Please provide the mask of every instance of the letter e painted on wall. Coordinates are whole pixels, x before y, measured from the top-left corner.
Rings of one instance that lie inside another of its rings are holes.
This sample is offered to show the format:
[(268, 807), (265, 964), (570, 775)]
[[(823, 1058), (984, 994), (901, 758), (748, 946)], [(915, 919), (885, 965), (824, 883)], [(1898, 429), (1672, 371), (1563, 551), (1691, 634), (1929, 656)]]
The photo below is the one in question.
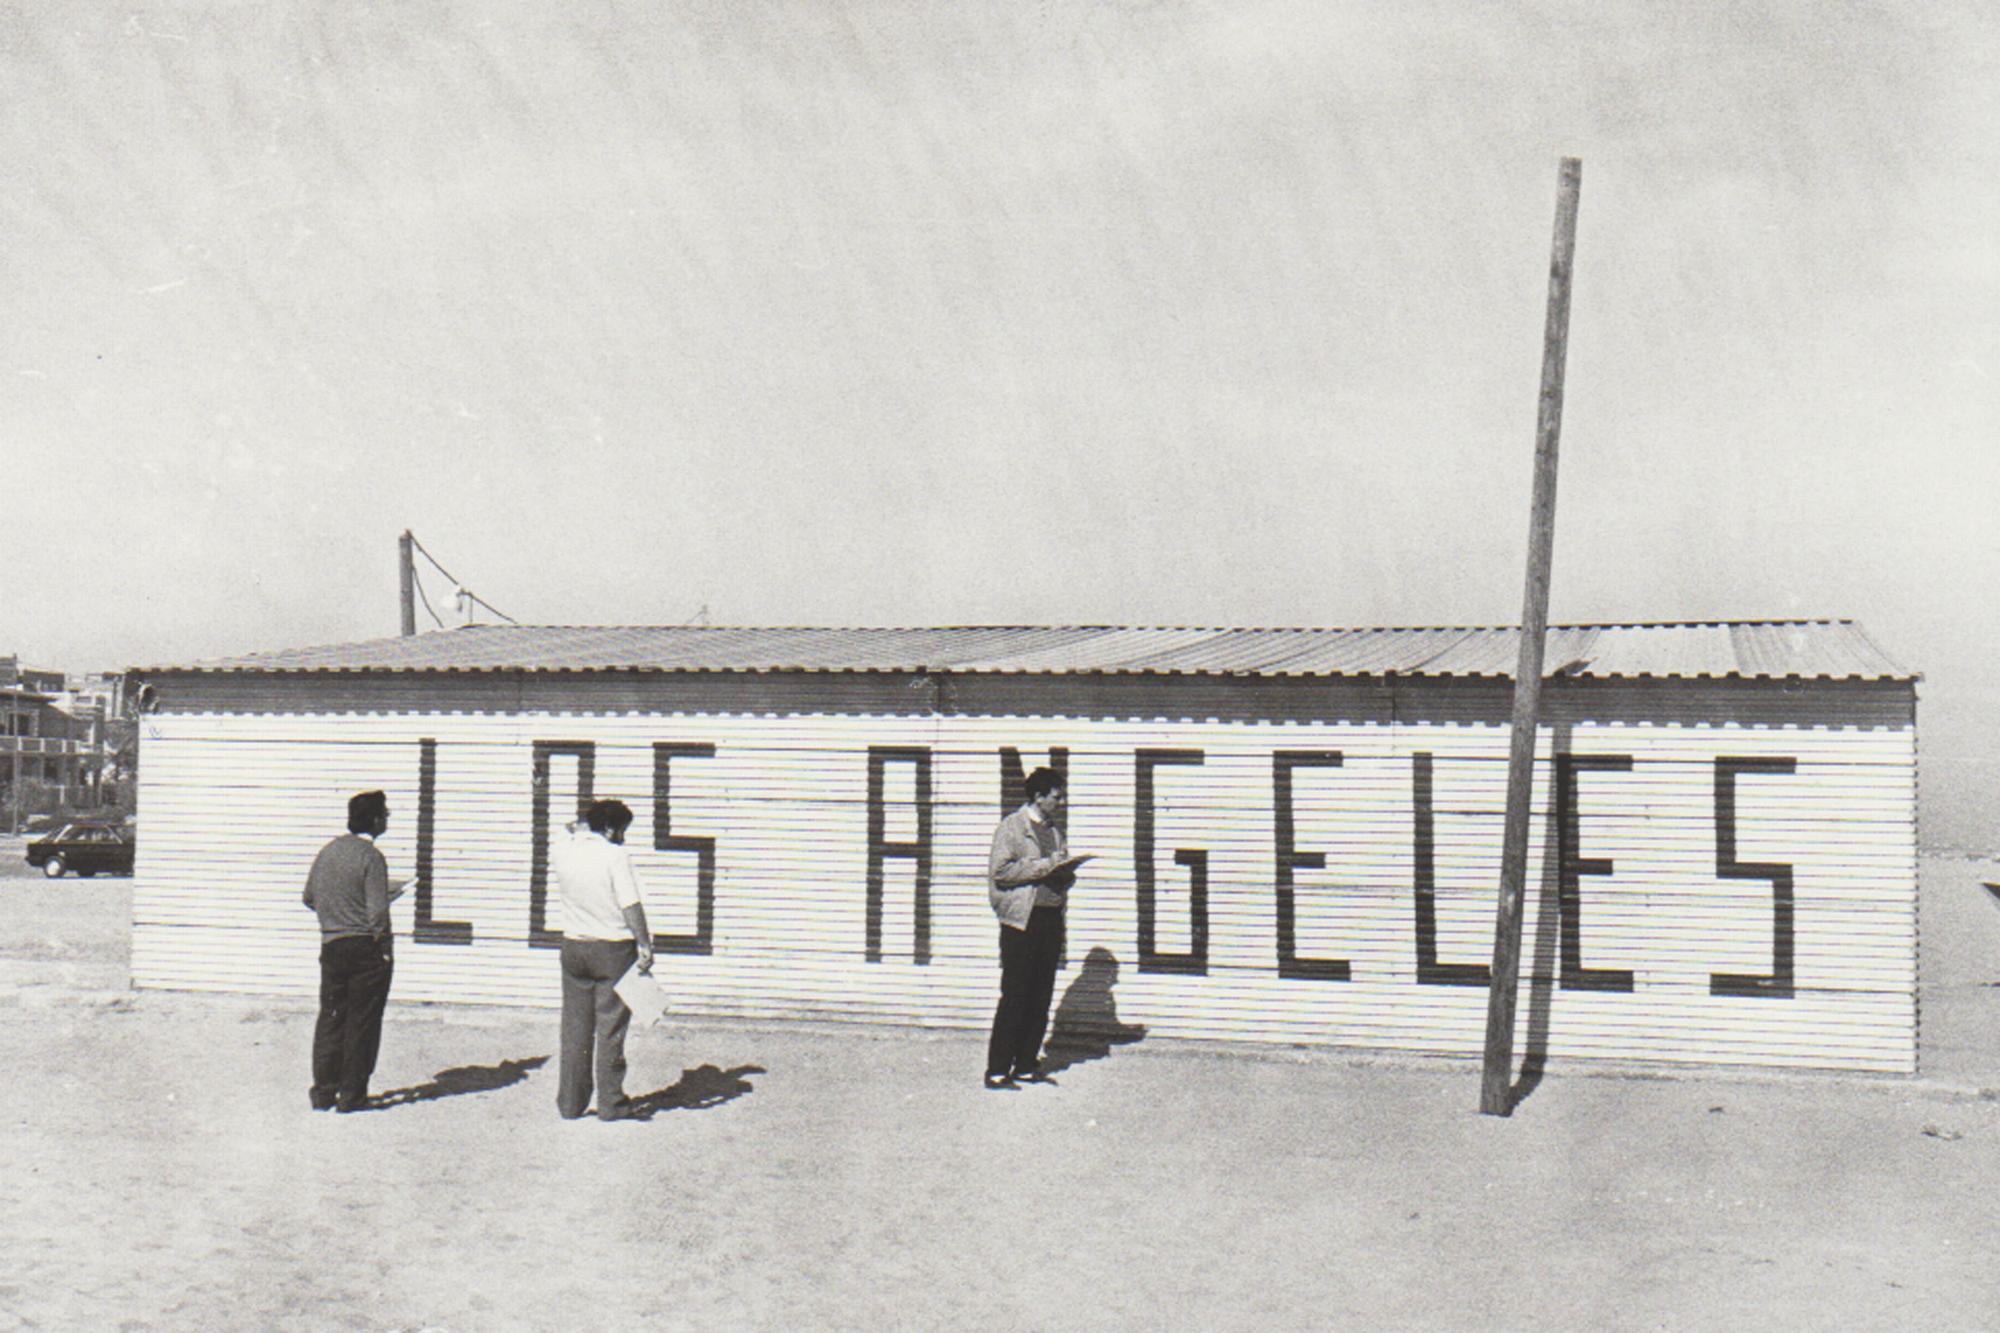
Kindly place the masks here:
[(1621, 992), (1633, 991), (1633, 972), (1621, 969), (1586, 968), (1582, 962), (1581, 881), (1584, 876), (1611, 876), (1615, 868), (1612, 859), (1580, 857), (1581, 840), (1578, 775), (1583, 772), (1628, 772), (1633, 768), (1631, 755), (1557, 754), (1557, 812), (1560, 852), (1558, 891), (1561, 983), (1562, 989)]
[(1295, 872), (1299, 869), (1323, 869), (1327, 861), (1323, 852), (1298, 850), (1294, 810), (1294, 771), (1300, 768), (1335, 768), (1343, 766), (1343, 754), (1337, 750), (1280, 750), (1272, 755), (1277, 960), (1278, 974), (1282, 978), (1345, 981), (1351, 980), (1350, 960), (1301, 957), (1297, 950), (1297, 924), (1295, 893)]

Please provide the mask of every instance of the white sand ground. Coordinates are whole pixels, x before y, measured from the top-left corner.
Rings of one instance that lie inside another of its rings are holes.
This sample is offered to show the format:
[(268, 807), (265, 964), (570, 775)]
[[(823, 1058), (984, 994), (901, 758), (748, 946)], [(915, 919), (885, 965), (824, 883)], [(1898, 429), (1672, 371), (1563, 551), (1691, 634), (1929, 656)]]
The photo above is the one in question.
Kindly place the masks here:
[(678, 1022), (633, 1037), (631, 1091), (653, 1094), (647, 1122), (559, 1124), (553, 1112), (553, 1014), (393, 1005), (376, 1084), (389, 1108), (341, 1118), (305, 1109), (309, 1006), (253, 999), (122, 992), (125, 883), (0, 878), (0, 884), (0, 1328), (589, 1329), (635, 1324), (674, 1328), (1996, 1328), (2000, 1304), (2000, 915), (1977, 886), (1993, 864), (1933, 858), (1925, 865), (1925, 1073), (1914, 1080), (1555, 1069), (1508, 1121), (1478, 1116), (1476, 1065), (1138, 1042), (1071, 1065), (1055, 1086), (994, 1095), (978, 1089), (979, 1035)]

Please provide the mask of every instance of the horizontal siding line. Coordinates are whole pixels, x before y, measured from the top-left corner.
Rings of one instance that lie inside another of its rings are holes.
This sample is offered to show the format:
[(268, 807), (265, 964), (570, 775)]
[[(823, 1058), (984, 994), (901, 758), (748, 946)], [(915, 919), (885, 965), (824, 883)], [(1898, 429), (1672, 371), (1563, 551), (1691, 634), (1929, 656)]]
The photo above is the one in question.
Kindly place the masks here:
[[(704, 960), (662, 954), (667, 970), (775, 963), (842, 970), (858, 968), (873, 976), (902, 971), (917, 977), (945, 976), (968, 970), (998, 976), (994, 949), (936, 952), (929, 965), (916, 965), (891, 946), (884, 963), (865, 963), (858, 941), (854, 946), (773, 945), (734, 940)], [(1250, 962), (1211, 956), (1208, 975), (1157, 980), (1168, 975), (1143, 972), (1121, 941), (1119, 959), (1123, 984), (1166, 984), (1192, 989), (1244, 982), (1270, 982), (1301, 994), (1338, 994), (1369, 985), (1405, 986), (1414, 975), (1413, 961), (1403, 954), (1354, 951), (1354, 961), (1390, 960), (1347, 982), (1278, 977), (1275, 956)], [(309, 923), (291, 931), (221, 922), (150, 922), (154, 935), (147, 948), (168, 947), (175, 936), (263, 937), (274, 947), (292, 946), (316, 954), (317, 938)], [(399, 935), (399, 957), (410, 949), (450, 960), (474, 953), (495, 953), (515, 959), (554, 959), (555, 949), (529, 949), (524, 934), (479, 933), (471, 945), (422, 944)], [(1822, 978), (1824, 969), (1801, 969), (1798, 994), (1909, 996), (1908, 977), (1889, 968), (1869, 968), (1852, 979), (1881, 978), (1879, 985), (1838, 985)], [(1647, 989), (1677, 989), (1671, 974), (1685, 978), (1688, 986), (1704, 985), (1707, 972), (1732, 970), (1727, 959), (1699, 959), (1697, 965), (1670, 969), (1660, 957), (1627, 952), (1621, 956), (1640, 963), (1639, 978)], [(1536, 968), (1524, 968), (1522, 984), (1550, 985), (1556, 974)], [(1620, 959), (1620, 952), (1607, 950), (1586, 955), (1587, 966)], [(1426, 987), (1420, 989), (1452, 994), (1485, 990), (1481, 987)], [(1079, 944), (1064, 975), (1078, 973), (1085, 948)], [(1565, 996), (1591, 994), (1564, 989)], [(1758, 999), (1760, 1005), (1780, 1002)]]

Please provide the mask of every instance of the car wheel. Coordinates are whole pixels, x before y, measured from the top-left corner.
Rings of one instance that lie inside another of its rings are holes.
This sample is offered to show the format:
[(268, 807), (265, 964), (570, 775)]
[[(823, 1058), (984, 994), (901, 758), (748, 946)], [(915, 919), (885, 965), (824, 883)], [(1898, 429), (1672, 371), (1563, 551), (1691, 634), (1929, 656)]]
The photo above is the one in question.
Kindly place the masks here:
[(60, 855), (53, 855), (44, 863), (43, 870), (45, 875), (50, 878), (59, 878), (64, 874), (66, 867), (64, 860)]

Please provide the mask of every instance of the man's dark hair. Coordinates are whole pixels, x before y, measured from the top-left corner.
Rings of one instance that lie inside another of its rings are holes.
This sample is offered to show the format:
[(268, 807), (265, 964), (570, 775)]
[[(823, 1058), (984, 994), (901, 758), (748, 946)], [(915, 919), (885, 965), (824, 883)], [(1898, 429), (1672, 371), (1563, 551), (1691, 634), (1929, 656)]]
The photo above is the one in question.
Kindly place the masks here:
[(1066, 779), (1054, 769), (1044, 766), (1037, 768), (1026, 777), (1024, 785), (1025, 796), (1028, 801), (1034, 801), (1050, 791), (1066, 790)]
[(634, 816), (630, 808), (621, 801), (613, 799), (593, 801), (584, 812), (584, 820), (590, 830), (600, 834), (621, 833), (633, 822)]
[(387, 811), (387, 801), (385, 793), (379, 789), (355, 794), (348, 802), (347, 828), (351, 834), (367, 834), (376, 832), (380, 821)]

